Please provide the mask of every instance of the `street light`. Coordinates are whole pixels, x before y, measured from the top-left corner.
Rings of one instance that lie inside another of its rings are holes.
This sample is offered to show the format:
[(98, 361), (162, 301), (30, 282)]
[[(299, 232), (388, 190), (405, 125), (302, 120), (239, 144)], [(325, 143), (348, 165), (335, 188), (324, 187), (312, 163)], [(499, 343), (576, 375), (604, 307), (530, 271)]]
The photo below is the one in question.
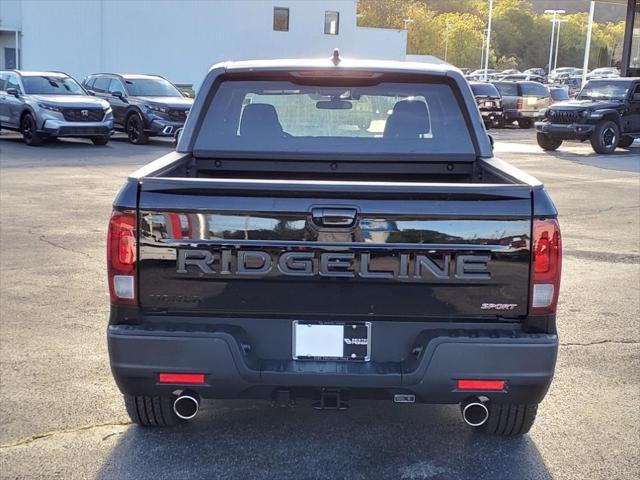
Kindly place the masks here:
[(484, 29), (482, 33), (482, 42), (481, 55), (480, 70), (483, 68), (484, 62), (485, 45), (486, 39), (487, 29)]
[(447, 62), (448, 50), (449, 30), (452, 26), (452, 24), (448, 23), (446, 24), (445, 37), (445, 46), (444, 61)]
[(485, 56), (484, 77), (484, 81), (488, 81), (488, 68), (490, 48), (490, 40), (492, 24), (492, 18), (493, 0), (489, 0), (489, 12), (487, 32), (486, 52)]
[(582, 76), (581, 83), (581, 89), (586, 82), (589, 59), (591, 39), (593, 22), (594, 16), (595, 5), (595, 1), (591, 1), (590, 4), (589, 17), (587, 31), (585, 50), (584, 56)]
[(569, 21), (565, 19), (559, 19), (557, 20), (556, 21), (557, 25), (556, 44), (555, 51), (554, 66), (554, 70), (557, 68), (558, 52), (560, 33), (560, 28), (562, 23), (566, 23)]
[(545, 14), (552, 14), (553, 16), (552, 21), (551, 19), (552, 25), (551, 39), (549, 53), (548, 69), (548, 73), (551, 73), (552, 59), (554, 39), (555, 28), (556, 16), (558, 14), (562, 14), (566, 13), (565, 10), (555, 10), (549, 9), (544, 11)]

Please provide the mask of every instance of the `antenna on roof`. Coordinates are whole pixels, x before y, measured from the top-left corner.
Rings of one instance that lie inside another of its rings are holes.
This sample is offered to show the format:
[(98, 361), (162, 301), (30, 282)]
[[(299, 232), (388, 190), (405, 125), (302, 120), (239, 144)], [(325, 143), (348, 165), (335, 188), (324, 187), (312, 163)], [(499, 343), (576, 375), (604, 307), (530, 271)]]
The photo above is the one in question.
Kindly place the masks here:
[(331, 59), (332, 63), (336, 66), (341, 62), (341, 58), (340, 56), (339, 49), (337, 48), (335, 48)]

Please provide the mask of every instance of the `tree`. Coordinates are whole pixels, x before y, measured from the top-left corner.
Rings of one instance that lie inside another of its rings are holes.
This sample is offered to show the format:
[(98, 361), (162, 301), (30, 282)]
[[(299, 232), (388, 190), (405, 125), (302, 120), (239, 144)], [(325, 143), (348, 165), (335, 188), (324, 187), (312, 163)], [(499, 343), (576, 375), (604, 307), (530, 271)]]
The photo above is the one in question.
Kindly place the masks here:
[[(407, 54), (428, 54), (443, 58), (448, 37), (447, 61), (461, 67), (480, 65), (484, 31), (487, 27), (488, 13), (488, 0), (360, 0), (358, 7), (361, 16), (359, 24), (363, 26), (400, 29), (405, 28), (405, 19), (411, 19), (411, 23), (407, 23), (408, 37)], [(529, 0), (494, 0), (493, 21), (491, 40), (490, 67), (526, 69), (532, 67), (542, 67), (547, 66), (552, 25), (550, 16), (533, 12)], [(558, 66), (582, 66), (588, 19), (586, 12), (563, 16), (568, 22), (562, 24), (558, 56)], [(589, 64), (590, 68), (612, 65), (620, 55), (620, 47), (624, 33), (624, 22), (602, 24), (594, 23)]]

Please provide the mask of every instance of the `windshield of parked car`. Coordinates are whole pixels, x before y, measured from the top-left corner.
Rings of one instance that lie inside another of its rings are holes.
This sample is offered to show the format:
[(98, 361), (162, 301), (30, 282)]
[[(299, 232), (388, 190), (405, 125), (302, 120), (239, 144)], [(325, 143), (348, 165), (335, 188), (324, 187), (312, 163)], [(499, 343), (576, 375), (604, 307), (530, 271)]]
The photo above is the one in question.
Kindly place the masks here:
[(162, 78), (140, 78), (136, 79), (126, 79), (125, 82), (128, 93), (132, 96), (155, 96), (178, 97), (182, 96), (181, 92), (173, 85), (168, 81)]
[(599, 81), (589, 81), (583, 88), (577, 97), (578, 99), (597, 100), (611, 100), (624, 101), (630, 88), (631, 83), (618, 81), (614, 82)]
[(495, 86), (489, 83), (474, 83), (476, 84), (471, 84), (471, 88), (475, 96), (484, 96), (499, 97), (500, 95)]
[(69, 77), (61, 76), (51, 76), (44, 75), (40, 76), (23, 76), (22, 81), (26, 94), (41, 95), (87, 95), (82, 88), (75, 80)]
[(287, 81), (266, 81), (226, 81), (221, 84), (209, 106), (194, 145), (195, 151), (226, 155), (277, 156), (282, 154), (290, 156), (330, 156), (351, 155), (380, 157), (473, 154), (475, 149), (461, 109), (451, 87), (444, 83), (379, 83), (375, 85), (351, 86), (331, 86), (303, 85)]

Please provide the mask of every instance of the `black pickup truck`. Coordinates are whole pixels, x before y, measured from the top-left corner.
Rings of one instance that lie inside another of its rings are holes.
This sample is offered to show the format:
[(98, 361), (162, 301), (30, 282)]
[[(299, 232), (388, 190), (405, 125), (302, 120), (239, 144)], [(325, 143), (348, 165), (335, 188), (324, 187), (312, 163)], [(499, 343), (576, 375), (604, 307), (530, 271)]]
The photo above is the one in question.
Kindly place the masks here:
[[(112, 371), (133, 421), (143, 426), (164, 426), (195, 417), (202, 399), (266, 399), (281, 407), (304, 401), (319, 409), (345, 409), (353, 398), (382, 399), (397, 403), (460, 404), (465, 422), (482, 431), (503, 436), (527, 433), (553, 377), (558, 345), (555, 322), (561, 268), (561, 242), (556, 210), (540, 181), (495, 158), (471, 90), (459, 71), (450, 67), (399, 62), (351, 61), (336, 56), (331, 60), (237, 62), (214, 65), (206, 77), (175, 150), (132, 174), (115, 200), (108, 235), (108, 278), (111, 302), (108, 341)], [(360, 102), (377, 105), (368, 128), (362, 129)]]

